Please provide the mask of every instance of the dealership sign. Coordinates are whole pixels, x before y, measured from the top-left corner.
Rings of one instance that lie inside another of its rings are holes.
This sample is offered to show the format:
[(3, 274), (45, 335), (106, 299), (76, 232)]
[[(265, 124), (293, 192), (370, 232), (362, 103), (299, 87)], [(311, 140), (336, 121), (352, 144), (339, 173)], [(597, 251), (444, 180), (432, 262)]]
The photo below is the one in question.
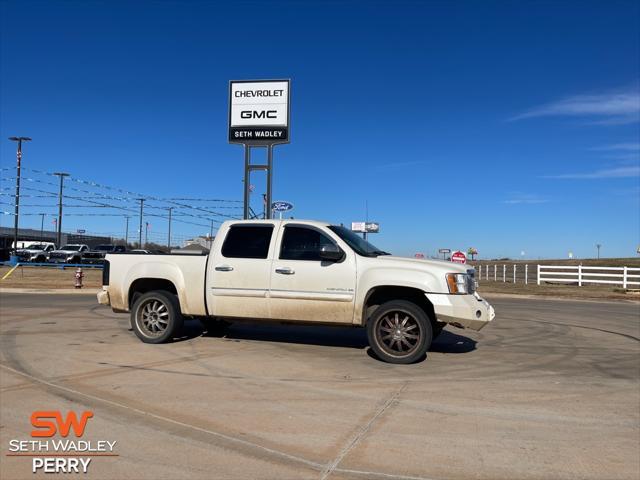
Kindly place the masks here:
[(294, 208), (292, 204), (288, 202), (278, 201), (272, 203), (272, 210), (276, 212), (282, 212), (291, 210)]
[(290, 80), (260, 80), (258, 81), (231, 81), (229, 91), (230, 96), (229, 105), (229, 142), (250, 145), (263, 145), (289, 143), (289, 102)]

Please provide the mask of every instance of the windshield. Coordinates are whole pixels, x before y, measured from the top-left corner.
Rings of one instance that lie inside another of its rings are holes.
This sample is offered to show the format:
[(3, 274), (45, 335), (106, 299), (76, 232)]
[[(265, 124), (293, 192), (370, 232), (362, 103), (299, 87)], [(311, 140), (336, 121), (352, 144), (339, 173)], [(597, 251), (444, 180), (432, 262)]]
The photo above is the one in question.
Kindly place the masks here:
[(338, 235), (345, 242), (357, 253), (364, 256), (373, 257), (381, 255), (390, 255), (390, 253), (380, 250), (376, 247), (352, 231), (342, 226), (329, 226), (328, 228)]
[(25, 249), (32, 250), (43, 250), (45, 249), (45, 245), (39, 244), (33, 244), (35, 245), (31, 245)]
[(114, 246), (112, 245), (99, 245), (95, 247), (96, 252), (97, 251), (110, 251), (114, 250)]
[(69, 251), (79, 251), (81, 247), (80, 245), (66, 245), (60, 250)]

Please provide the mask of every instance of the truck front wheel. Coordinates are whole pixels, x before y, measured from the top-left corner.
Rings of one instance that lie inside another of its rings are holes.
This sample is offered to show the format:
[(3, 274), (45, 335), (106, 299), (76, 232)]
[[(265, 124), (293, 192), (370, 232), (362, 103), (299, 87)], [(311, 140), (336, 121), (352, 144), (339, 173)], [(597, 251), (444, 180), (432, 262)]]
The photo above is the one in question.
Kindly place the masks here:
[(163, 291), (150, 291), (138, 297), (135, 302), (131, 312), (131, 325), (138, 338), (145, 343), (157, 344), (166, 342), (170, 340), (179, 333), (182, 328), (183, 320), (177, 299), (173, 294)]
[(413, 363), (423, 357), (431, 344), (433, 333), (431, 322), (425, 312), (418, 306), (411, 302), (403, 300), (395, 300), (384, 303), (376, 309), (373, 315), (367, 322), (367, 333), (370, 346), (376, 355), (382, 360), (390, 363), (401, 364)]

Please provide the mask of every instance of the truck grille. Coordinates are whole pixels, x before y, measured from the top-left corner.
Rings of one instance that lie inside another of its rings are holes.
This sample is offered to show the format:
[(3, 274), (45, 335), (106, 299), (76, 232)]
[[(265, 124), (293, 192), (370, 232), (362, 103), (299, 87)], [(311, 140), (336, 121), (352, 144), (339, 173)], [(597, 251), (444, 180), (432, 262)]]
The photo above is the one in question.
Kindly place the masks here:
[(59, 252), (57, 253), (51, 253), (49, 256), (49, 258), (54, 259), (65, 259), (69, 256), (65, 253), (61, 253)]

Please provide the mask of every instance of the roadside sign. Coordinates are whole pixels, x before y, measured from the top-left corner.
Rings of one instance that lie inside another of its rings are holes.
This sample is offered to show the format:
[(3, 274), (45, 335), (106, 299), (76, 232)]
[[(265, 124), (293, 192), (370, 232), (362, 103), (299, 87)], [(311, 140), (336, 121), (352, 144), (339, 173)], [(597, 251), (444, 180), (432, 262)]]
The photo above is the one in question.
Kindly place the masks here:
[(466, 256), (463, 252), (459, 251), (457, 251), (452, 253), (451, 258), (451, 262), (456, 263), (465, 264), (466, 262)]
[(294, 208), (292, 204), (288, 202), (278, 201), (272, 203), (272, 210), (276, 212), (282, 212), (291, 210)]
[(289, 104), (290, 80), (258, 80), (256, 81), (231, 81), (229, 91), (229, 142), (250, 145), (269, 145), (289, 143), (289, 116), (290, 111)]
[(379, 223), (375, 222), (366, 222), (365, 225), (365, 231), (368, 233), (379, 233), (380, 227)]
[(77, 232), (78, 234), (82, 234), (86, 233), (86, 230), (84, 229), (78, 229)]
[(422, 253), (417, 253), (413, 256), (417, 259), (424, 259), (425, 257), (426, 256)]
[(446, 248), (442, 248), (437, 251), (441, 254), (446, 254), (451, 252), (451, 249)]
[(379, 233), (380, 229), (380, 224), (377, 222), (352, 222), (351, 230), (355, 232), (368, 233)]

